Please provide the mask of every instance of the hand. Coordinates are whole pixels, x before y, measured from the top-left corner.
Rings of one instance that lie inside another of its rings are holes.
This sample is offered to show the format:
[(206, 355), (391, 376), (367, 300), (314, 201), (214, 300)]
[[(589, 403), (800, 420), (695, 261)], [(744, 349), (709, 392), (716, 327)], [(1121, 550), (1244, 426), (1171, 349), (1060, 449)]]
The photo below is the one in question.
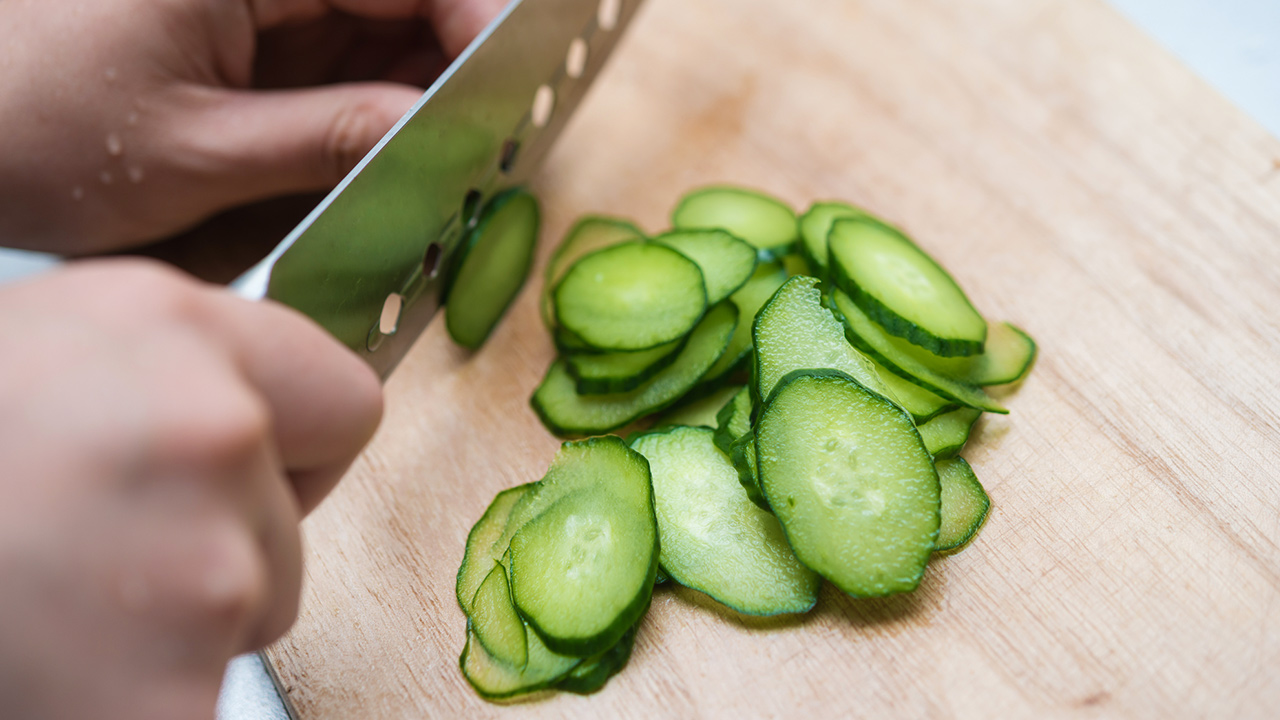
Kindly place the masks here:
[(332, 188), (421, 95), (423, 87), (499, 12), (505, 0), (8, 0), (0, 3), (0, 215), (0, 244), (71, 254), (105, 251), (173, 235), (222, 210), (261, 199)]
[(327, 493), (372, 434), (381, 414), (381, 386), (370, 368), (301, 315), (276, 304), (247, 302), (148, 262), (118, 260), (87, 262), (39, 279), (0, 289), (0, 604), (0, 703), (5, 718), (211, 719), (225, 665), (233, 655), (268, 644), (288, 627), (296, 614), (302, 564), (296, 523)]

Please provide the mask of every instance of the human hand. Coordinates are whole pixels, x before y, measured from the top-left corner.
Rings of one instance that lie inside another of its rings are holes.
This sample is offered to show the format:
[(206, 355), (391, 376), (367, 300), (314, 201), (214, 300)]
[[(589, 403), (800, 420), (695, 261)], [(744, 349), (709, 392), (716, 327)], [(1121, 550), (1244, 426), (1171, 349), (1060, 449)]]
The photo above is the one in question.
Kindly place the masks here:
[(0, 522), (0, 702), (5, 718), (211, 719), (227, 660), (279, 637), (295, 617), (302, 574), (297, 521), (323, 498), (372, 434), (381, 414), (381, 389), (372, 370), (303, 316), (273, 303), (250, 303), (150, 263), (118, 260), (88, 262), (0, 291)]
[(503, 8), (503, 0), (8, 0), (0, 3), (0, 237), (0, 243), (73, 255), (110, 250), (172, 235), (220, 211), (257, 200), (332, 187), (421, 96), (422, 88)]

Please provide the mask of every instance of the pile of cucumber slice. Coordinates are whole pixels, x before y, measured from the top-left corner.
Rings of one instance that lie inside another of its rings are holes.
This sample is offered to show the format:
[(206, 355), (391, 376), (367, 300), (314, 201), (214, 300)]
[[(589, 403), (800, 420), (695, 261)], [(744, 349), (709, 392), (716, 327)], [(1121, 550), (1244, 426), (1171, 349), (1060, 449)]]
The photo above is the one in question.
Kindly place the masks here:
[[(462, 671), (481, 694), (492, 699), (552, 687), (579, 692), (595, 691), (625, 664), (655, 581), (668, 578), (749, 616), (804, 613), (814, 606), (822, 580), (855, 597), (878, 597), (916, 589), (931, 558), (966, 548), (985, 520), (991, 501), (961, 452), (981, 414), (1009, 412), (985, 388), (1021, 381), (1033, 363), (1037, 346), (1022, 329), (981, 316), (952, 277), (904, 233), (846, 202), (820, 201), (799, 217), (782, 201), (740, 187), (714, 186), (687, 194), (672, 213), (673, 230), (649, 238), (626, 219), (585, 217), (571, 229), (549, 262), (541, 308), (559, 355), (530, 401), (546, 427), (559, 437), (596, 436), (565, 444), (542, 482), (501, 492), (472, 532), (458, 579), (458, 599), (470, 621)], [(608, 432), (631, 429), (627, 443)]]

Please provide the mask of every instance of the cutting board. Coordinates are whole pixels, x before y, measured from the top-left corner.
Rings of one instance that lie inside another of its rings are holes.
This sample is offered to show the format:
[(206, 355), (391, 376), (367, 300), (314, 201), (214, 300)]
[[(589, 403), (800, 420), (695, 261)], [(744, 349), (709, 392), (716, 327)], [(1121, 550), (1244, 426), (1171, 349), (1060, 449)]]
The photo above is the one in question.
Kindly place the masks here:
[(487, 346), (473, 355), (454, 347), (436, 322), (387, 384), (387, 414), (378, 435), (338, 489), (305, 523), (306, 583), (298, 624), (266, 653), (301, 720), (375, 718), (1275, 717), (1280, 698), (1280, 144), (1099, 0), (650, 0), (535, 182), (545, 210), (541, 259), (580, 213), (618, 213), (658, 232), (679, 194), (704, 183), (727, 181), (765, 189), (801, 209), (816, 198), (850, 200), (903, 227), (952, 271), (984, 314), (1025, 327), (1040, 343), (1040, 357), (1028, 381), (1004, 398), (1012, 414), (981, 420), (966, 455), (994, 500), (989, 522), (966, 552), (933, 562), (918, 592), (888, 599), (855, 601), (826, 587), (813, 613), (768, 621), (738, 616), (688, 589), (659, 587), (628, 668), (595, 697), (551, 694), (506, 707), (480, 701), (456, 669), (465, 629), (452, 589), (467, 532), (497, 490), (540, 478), (558, 446), (526, 404), (553, 354), (538, 317), (539, 269)]

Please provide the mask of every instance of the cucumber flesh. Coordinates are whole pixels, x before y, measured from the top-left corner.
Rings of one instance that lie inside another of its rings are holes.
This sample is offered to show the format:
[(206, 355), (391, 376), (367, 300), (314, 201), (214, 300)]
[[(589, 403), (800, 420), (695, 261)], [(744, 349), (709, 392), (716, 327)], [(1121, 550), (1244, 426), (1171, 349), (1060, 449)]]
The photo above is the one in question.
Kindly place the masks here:
[(554, 292), (558, 324), (572, 333), (587, 346), (606, 351), (628, 351), (649, 349), (679, 339), (691, 330), (707, 309), (707, 297), (702, 274), (696, 263), (675, 250), (660, 244), (644, 242), (631, 242), (605, 248), (583, 257), (567, 271)]
[(714, 445), (710, 428), (679, 427), (643, 435), (632, 441), (632, 447), (647, 457), (652, 471), (654, 499), (661, 542), (661, 563), (671, 577), (684, 586), (696, 589), (740, 612), (753, 615), (770, 615), (807, 612), (814, 605), (820, 578), (796, 559), (776, 518), (747, 500), (739, 486), (736, 470), (725, 455)]
[(718, 423), (717, 418), (719, 412), (729, 401), (735, 395), (746, 386), (729, 385), (717, 389), (702, 397), (682, 403), (663, 414), (655, 423), (655, 428), (678, 425), (693, 426), (703, 426), (715, 429)]
[(772, 511), (770, 506), (761, 489), (757, 463), (757, 454), (755, 437), (754, 433), (748, 433), (735, 441), (730, 450), (729, 456), (734, 466), (738, 472), (739, 482), (745, 492), (748, 499), (765, 511)]
[(968, 407), (1001, 414), (1008, 414), (1007, 410), (977, 386), (938, 372), (926, 366), (911, 355), (901, 352), (879, 325), (875, 323), (842, 291), (836, 289), (831, 296), (835, 308), (845, 322), (849, 341), (886, 368), (943, 397), (948, 398)]
[(538, 236), (540, 217), (537, 201), (530, 193), (517, 189), (500, 194), (489, 203), (476, 226), (465, 241), (447, 292), (444, 311), (447, 330), (456, 343), (471, 349), (479, 349), (502, 317), (524, 283), (529, 273)]
[(987, 325), (952, 277), (912, 241), (894, 228), (866, 217), (836, 220), (828, 236), (830, 267), (834, 282), (869, 316), (888, 332), (944, 357), (977, 355), (982, 352)]
[(556, 326), (553, 293), (554, 289), (567, 270), (583, 256), (600, 249), (625, 242), (643, 239), (645, 234), (631, 222), (617, 218), (601, 216), (586, 216), (575, 223), (552, 255), (545, 269), (541, 308), (543, 320), (549, 329)]
[(706, 288), (708, 305), (713, 305), (723, 300), (736, 291), (753, 275), (757, 262), (757, 252), (754, 247), (723, 230), (692, 229), (670, 231), (654, 237), (652, 241), (672, 248), (694, 261), (702, 272)]
[(983, 353), (975, 356), (958, 358), (941, 357), (899, 338), (888, 336), (888, 341), (897, 351), (915, 359), (923, 365), (940, 373), (974, 385), (983, 386), (1000, 385), (1016, 382), (1025, 376), (1033, 362), (1037, 351), (1036, 343), (1026, 332), (1007, 322), (990, 323)]
[(477, 641), (473, 630), (469, 624), (466, 642), (459, 661), (464, 677), (481, 696), (490, 699), (501, 699), (550, 687), (581, 663), (581, 658), (554, 653), (530, 630), (526, 627), (528, 642), (528, 659), (523, 667), (514, 667), (495, 658)]
[(880, 378), (871, 362), (849, 344), (840, 324), (822, 304), (816, 278), (796, 277), (788, 280), (756, 316), (753, 332), (756, 361), (754, 399), (757, 404), (769, 396), (780, 379), (794, 370), (831, 368), (842, 371), (874, 392), (896, 400)]
[(788, 278), (787, 274), (779, 264), (771, 262), (760, 264), (750, 280), (729, 298), (739, 310), (739, 322), (724, 354), (707, 373), (706, 382), (713, 382), (733, 371), (749, 355), (752, 348), (752, 329), (754, 318), (759, 311)]
[(857, 597), (880, 596), (915, 589), (935, 544), (939, 526), (939, 483), (932, 458), (925, 449), (908, 413), (841, 372), (800, 370), (782, 379), (756, 425), (757, 460), (761, 486), (799, 560), (847, 593)]
[(574, 354), (566, 358), (567, 370), (575, 378), (577, 391), (582, 394), (596, 394), (624, 392), (639, 386), (675, 361), (687, 338), (682, 338), (654, 348), (622, 353)]
[(736, 441), (751, 431), (752, 405), (750, 389), (744, 386), (721, 409), (716, 418), (716, 429), (713, 437), (715, 445), (725, 453), (729, 455), (732, 446)]
[(986, 519), (990, 506), (990, 499), (968, 463), (963, 458), (956, 457), (935, 463), (941, 485), (941, 526), (934, 550), (943, 553), (954, 553), (964, 548), (976, 534)]
[(469, 533), (462, 562), (456, 578), (456, 596), (461, 609), (470, 616), (472, 602), (481, 585), (506, 550), (510, 537), (504, 535), (512, 510), (525, 495), (538, 484), (530, 483), (505, 490), (497, 495)]
[(803, 255), (795, 253), (789, 253), (781, 257), (780, 261), (785, 271), (789, 277), (798, 276), (816, 276), (811, 266)]
[(961, 451), (968, 439), (973, 426), (982, 412), (972, 408), (962, 407), (940, 415), (917, 426), (927, 450), (937, 459), (947, 458)]
[(608, 650), (594, 657), (585, 659), (556, 683), (556, 688), (562, 690), (582, 695), (592, 694), (603, 688), (609, 679), (623, 669), (629, 661), (634, 646), (639, 622), (626, 632), (618, 643)]
[(925, 422), (943, 413), (959, 407), (958, 403), (940, 396), (889, 370), (879, 363), (871, 360), (880, 378), (890, 390), (903, 408), (910, 412), (917, 424)]
[(609, 649), (639, 620), (651, 597), (658, 560), (658, 539), (648, 462), (614, 436), (598, 438), (583, 462), (561, 468), (571, 485), (587, 486), (563, 497), (518, 529), (510, 543), (511, 593), (517, 609), (552, 651), (585, 657)]
[(868, 217), (866, 212), (847, 203), (835, 201), (815, 202), (799, 219), (800, 248), (815, 276), (824, 279), (828, 278), (828, 253), (827, 240), (832, 224), (838, 219)]
[(662, 410), (676, 402), (698, 382), (724, 351), (737, 323), (737, 309), (730, 303), (725, 302), (713, 308), (692, 332), (685, 347), (673, 364), (642, 385), (629, 392), (600, 395), (582, 395), (576, 392), (575, 384), (562, 359), (554, 363), (532, 397), (531, 404), (547, 428), (559, 436), (599, 434), (619, 428), (647, 414)]
[(784, 255), (795, 243), (798, 235), (796, 215), (791, 208), (777, 199), (761, 193), (734, 187), (716, 186), (697, 190), (686, 195), (680, 200), (672, 215), (672, 225), (679, 229), (702, 228), (722, 229), (757, 248), (778, 256)]
[(526, 666), (528, 658), (526, 629), (512, 602), (505, 570), (501, 564), (496, 564), (481, 585), (472, 602), (469, 616), (476, 639), (492, 658), (518, 669)]

